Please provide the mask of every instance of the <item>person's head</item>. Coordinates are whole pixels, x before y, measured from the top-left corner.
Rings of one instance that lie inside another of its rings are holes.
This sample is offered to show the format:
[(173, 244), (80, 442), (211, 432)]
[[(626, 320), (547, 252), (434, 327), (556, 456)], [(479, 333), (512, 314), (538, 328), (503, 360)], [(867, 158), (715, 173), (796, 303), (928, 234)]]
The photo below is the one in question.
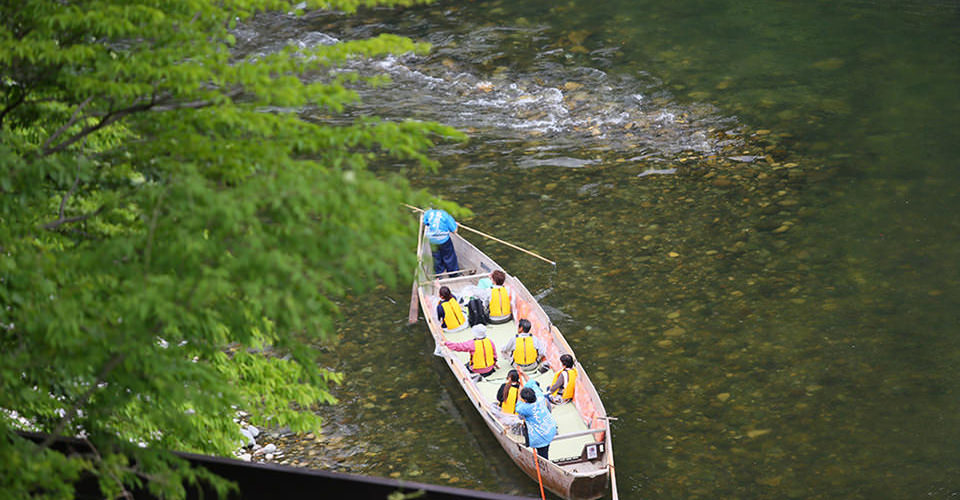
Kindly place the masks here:
[(440, 298), (444, 301), (448, 300), (452, 298), (452, 294), (448, 286), (442, 286), (439, 291), (439, 294)]
[(527, 333), (530, 331), (531, 327), (532, 326), (530, 321), (526, 319), (520, 319), (518, 322), (518, 331), (523, 333)]
[(536, 394), (533, 389), (528, 387), (524, 387), (520, 392), (520, 397), (524, 402), (529, 403), (534, 403), (536, 400)]
[(497, 269), (491, 273), (491, 278), (494, 283), (498, 286), (502, 286), (504, 282), (506, 277), (505, 273), (501, 270)]
[(472, 327), (472, 331), (475, 339), (481, 339), (485, 338), (486, 327), (482, 324), (477, 324)]
[(560, 356), (560, 360), (564, 367), (567, 368), (573, 368), (574, 362), (574, 360), (572, 356), (568, 354), (563, 354), (565, 355)]
[(513, 369), (508, 372), (507, 377), (506, 377), (508, 382), (518, 382), (519, 380), (519, 373), (517, 370)]

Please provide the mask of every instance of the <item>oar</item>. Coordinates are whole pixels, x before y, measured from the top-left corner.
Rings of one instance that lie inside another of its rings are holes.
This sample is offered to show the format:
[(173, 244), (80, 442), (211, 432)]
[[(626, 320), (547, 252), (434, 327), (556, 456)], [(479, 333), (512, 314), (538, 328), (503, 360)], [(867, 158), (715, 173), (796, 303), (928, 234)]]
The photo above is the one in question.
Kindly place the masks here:
[[(556, 262), (550, 260), (535, 253), (508, 242), (495, 237), (478, 230), (469, 227), (461, 223), (458, 223), (459, 227), (467, 230), (510, 247), (542, 260), (556, 267)], [(403, 204), (409, 209), (423, 213), (424, 210), (407, 204)]]

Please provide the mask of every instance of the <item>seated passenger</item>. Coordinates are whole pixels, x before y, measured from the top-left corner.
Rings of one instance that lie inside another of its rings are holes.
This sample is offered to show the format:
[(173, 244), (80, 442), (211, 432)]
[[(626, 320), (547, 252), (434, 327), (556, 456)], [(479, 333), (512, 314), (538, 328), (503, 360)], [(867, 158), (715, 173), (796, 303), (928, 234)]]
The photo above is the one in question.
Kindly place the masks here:
[(515, 366), (525, 371), (531, 372), (537, 368), (539, 363), (544, 358), (545, 348), (541, 340), (533, 336), (530, 332), (531, 326), (531, 322), (525, 318), (518, 321), (518, 334), (513, 338), (511, 338), (501, 351), (505, 355), (512, 355), (512, 361)]
[(497, 397), (498, 405), (504, 413), (511, 414), (516, 414), (515, 408), (518, 401), (521, 388), (519, 380), (519, 372), (516, 370), (510, 370), (507, 375), (505, 383), (500, 386), (497, 393)]
[(572, 400), (574, 395), (577, 376), (577, 372), (574, 367), (574, 360), (572, 356), (568, 354), (560, 355), (560, 360), (564, 368), (555, 374), (551, 385), (547, 390), (552, 402), (556, 404), (568, 402)]
[(456, 332), (464, 330), (468, 325), (461, 306), (455, 297), (447, 286), (441, 286), (439, 293), (440, 301), (437, 306), (437, 315), (442, 327), (445, 332)]
[(511, 298), (504, 284), (506, 276), (504, 272), (498, 269), (491, 273), (491, 278), (493, 282), (489, 304), (489, 315), (491, 324), (502, 324), (512, 319), (511, 304)]
[(445, 345), (454, 351), (467, 352), (471, 353), (470, 360), (467, 364), (467, 367), (470, 372), (478, 374), (483, 377), (491, 375), (498, 367), (496, 349), (492, 341), (486, 337), (486, 326), (479, 324), (472, 327), (474, 339), (463, 342), (457, 343), (446, 341)]
[(516, 405), (516, 413), (526, 423), (528, 446), (536, 449), (538, 456), (548, 460), (549, 446), (558, 431), (557, 424), (547, 405), (548, 404), (542, 390), (536, 380), (530, 379), (524, 386), (520, 393), (522, 401)]

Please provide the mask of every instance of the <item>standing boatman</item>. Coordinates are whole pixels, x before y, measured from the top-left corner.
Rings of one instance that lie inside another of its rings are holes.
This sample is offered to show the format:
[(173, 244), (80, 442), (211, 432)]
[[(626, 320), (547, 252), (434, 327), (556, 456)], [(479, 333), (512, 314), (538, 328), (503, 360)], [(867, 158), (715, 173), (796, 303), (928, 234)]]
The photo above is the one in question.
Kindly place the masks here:
[(517, 403), (515, 409), (517, 415), (525, 422), (527, 430), (527, 446), (533, 447), (541, 458), (549, 460), (549, 446), (559, 430), (556, 421), (549, 409), (546, 398), (537, 381), (531, 377), (521, 390), (520, 395), (522, 402)]
[(450, 235), (457, 232), (458, 225), (454, 218), (447, 212), (441, 209), (430, 209), (424, 212), (423, 220), (425, 227), (425, 232), (431, 244), (434, 263), (435, 274), (449, 273), (449, 278), (459, 271), (458, 261)]

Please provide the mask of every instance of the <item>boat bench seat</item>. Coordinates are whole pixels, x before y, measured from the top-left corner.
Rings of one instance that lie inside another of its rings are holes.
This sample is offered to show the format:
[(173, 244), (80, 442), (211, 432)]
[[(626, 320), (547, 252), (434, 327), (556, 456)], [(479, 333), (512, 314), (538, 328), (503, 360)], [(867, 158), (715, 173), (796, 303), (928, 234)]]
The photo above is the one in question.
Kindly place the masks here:
[[(549, 451), (551, 462), (564, 462), (579, 461), (583, 452), (584, 446), (595, 442), (594, 436), (589, 434), (566, 439), (552, 441)], [(583, 419), (575, 406), (572, 402), (554, 406), (552, 413), (558, 424), (558, 435), (589, 430), (588, 426)]]

